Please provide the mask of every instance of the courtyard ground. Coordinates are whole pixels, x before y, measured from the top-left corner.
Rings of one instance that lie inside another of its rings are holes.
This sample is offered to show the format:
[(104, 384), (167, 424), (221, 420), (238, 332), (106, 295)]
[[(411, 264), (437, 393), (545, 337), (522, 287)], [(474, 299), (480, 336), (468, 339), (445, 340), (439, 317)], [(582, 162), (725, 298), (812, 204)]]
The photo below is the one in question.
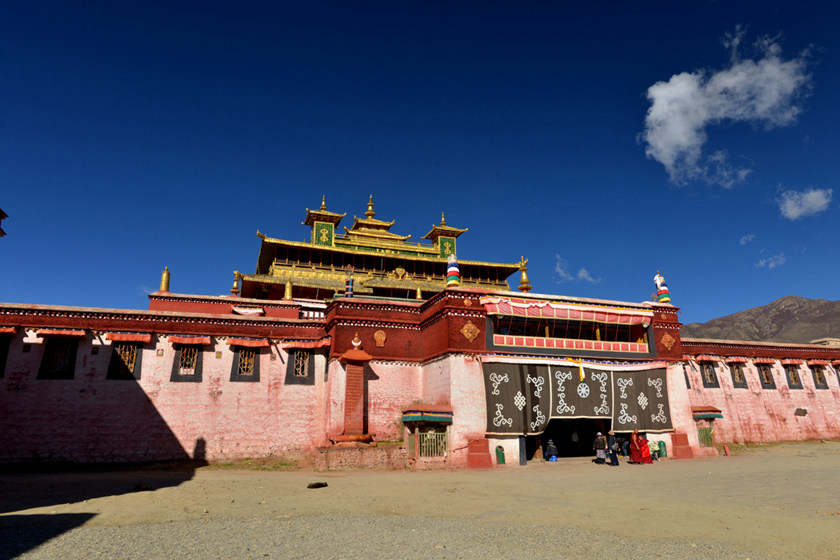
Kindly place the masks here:
[[(562, 559), (567, 558), (840, 558), (840, 443), (833, 441), (786, 444), (747, 449), (734, 456), (683, 461), (671, 460), (652, 465), (596, 466), (583, 459), (477, 471), (317, 473), (307, 469), (281, 472), (201, 468), (193, 472), (143, 470), (54, 474), (7, 474), (0, 477), (0, 557), (47, 558), (321, 558), (325, 559), (398, 558)], [(307, 482), (326, 481), (327, 488), (306, 489)]]

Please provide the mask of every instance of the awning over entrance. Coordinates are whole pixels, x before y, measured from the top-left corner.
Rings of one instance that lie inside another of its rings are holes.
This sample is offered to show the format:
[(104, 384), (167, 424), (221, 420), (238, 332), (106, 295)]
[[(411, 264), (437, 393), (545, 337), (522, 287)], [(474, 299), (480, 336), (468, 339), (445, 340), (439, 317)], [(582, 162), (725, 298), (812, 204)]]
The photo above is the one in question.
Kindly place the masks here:
[(703, 419), (707, 419), (724, 418), (721, 410), (714, 407), (706, 406), (702, 406), (700, 407), (692, 407), (692, 415), (694, 420)]
[(453, 413), (450, 406), (446, 405), (424, 405), (412, 405), (403, 409), (402, 420), (404, 423), (411, 422), (434, 422), (451, 424), (453, 419)]
[(562, 320), (589, 321), (627, 325), (648, 325), (653, 317), (653, 312), (639, 309), (605, 307), (593, 305), (566, 303), (520, 298), (486, 296), (479, 299), (488, 315), (499, 315), (557, 319)]

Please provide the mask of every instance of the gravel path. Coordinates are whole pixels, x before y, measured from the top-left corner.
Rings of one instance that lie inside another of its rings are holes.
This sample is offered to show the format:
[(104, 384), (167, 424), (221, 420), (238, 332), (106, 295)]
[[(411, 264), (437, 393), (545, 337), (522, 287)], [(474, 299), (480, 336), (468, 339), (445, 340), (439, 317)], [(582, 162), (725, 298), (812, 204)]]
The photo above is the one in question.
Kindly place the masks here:
[[(532, 464), (489, 471), (342, 473), (233, 471), (201, 469), (194, 473), (133, 472), (0, 476), (0, 518), (0, 557), (45, 558), (316, 558), (320, 559), (395, 558), (561, 559), (566, 558), (840, 558), (840, 492), (835, 480), (840, 464), (840, 442), (782, 445), (735, 457), (664, 462), (648, 466), (599, 467), (584, 461)], [(329, 487), (308, 491), (305, 483), (317, 480), (329, 482)]]

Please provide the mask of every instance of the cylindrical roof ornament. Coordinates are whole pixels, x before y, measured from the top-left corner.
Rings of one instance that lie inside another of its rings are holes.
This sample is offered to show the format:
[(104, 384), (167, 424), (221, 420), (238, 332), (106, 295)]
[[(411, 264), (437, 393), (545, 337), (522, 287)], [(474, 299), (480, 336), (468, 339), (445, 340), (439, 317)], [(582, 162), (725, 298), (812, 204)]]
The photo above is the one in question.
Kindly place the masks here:
[(446, 281), (446, 287), (456, 287), (460, 285), (460, 273), (458, 264), (455, 254), (450, 254), (448, 258), (447, 272)]

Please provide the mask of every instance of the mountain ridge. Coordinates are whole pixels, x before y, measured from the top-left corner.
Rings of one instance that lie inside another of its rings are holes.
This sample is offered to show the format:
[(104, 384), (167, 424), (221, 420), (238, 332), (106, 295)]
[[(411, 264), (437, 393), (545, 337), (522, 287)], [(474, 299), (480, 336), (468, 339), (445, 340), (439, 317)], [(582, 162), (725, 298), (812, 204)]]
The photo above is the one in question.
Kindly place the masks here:
[(755, 307), (702, 323), (692, 323), (684, 325), (681, 330), (681, 336), (692, 338), (702, 338), (774, 342), (807, 343), (817, 339), (831, 337), (840, 338), (840, 300), (812, 299), (796, 296), (785, 296), (762, 306)]

